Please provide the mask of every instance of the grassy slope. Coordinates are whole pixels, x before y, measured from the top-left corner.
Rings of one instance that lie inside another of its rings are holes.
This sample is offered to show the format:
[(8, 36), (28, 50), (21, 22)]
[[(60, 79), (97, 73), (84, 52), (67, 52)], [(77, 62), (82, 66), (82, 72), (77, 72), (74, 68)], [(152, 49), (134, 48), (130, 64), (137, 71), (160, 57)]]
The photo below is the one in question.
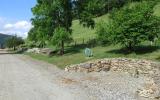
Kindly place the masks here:
[(155, 15), (160, 16), (160, 3), (158, 4), (157, 5), (154, 9), (155, 13)]
[[(97, 30), (95, 29), (90, 29), (86, 27), (85, 29), (82, 25), (80, 25), (78, 20), (74, 20), (76, 21), (73, 21), (72, 30), (73, 30), (73, 34), (72, 34), (75, 41), (82, 41), (83, 39), (88, 40), (90, 37), (91, 39), (96, 37), (95, 31)], [(104, 15), (98, 18), (96, 18), (94, 19), (96, 23), (101, 22), (99, 21), (103, 21), (107, 22), (108, 20), (108, 15)]]
[[(118, 45), (114, 46), (113, 45), (111, 46), (107, 46), (105, 47), (99, 46), (92, 48), (94, 56), (92, 57), (94, 58), (87, 58), (85, 57), (83, 51), (84, 53), (84, 48), (79, 47), (75, 47), (67, 48), (68, 49), (68, 53), (67, 53), (63, 56), (58, 56), (48, 57), (40, 55), (34, 54), (30, 54), (32, 57), (37, 59), (47, 61), (47, 62), (55, 64), (61, 68), (65, 68), (63, 67), (67, 65), (74, 64), (84, 62), (88, 60), (95, 59), (104, 58), (121, 57), (137, 58), (141, 58), (146, 59), (156, 60), (160, 61), (160, 48), (155, 48), (147, 47), (139, 49), (137, 52), (129, 54), (125, 54), (125, 51), (117, 51), (122, 47)], [(78, 24), (80, 23), (76, 20), (77, 21), (73, 21), (73, 28), (72, 26), (73, 32), (73, 36), (75, 40), (80, 41), (84, 38), (85, 39), (91, 38), (96, 36), (95, 31), (95, 29), (93, 30), (85, 28), (84, 28)], [(108, 19), (107, 15), (105, 15), (95, 19), (96, 22), (102, 21), (106, 21), (106, 23)], [(155, 8), (155, 14), (159, 16), (160, 16), (160, 10), (159, 12), (160, 6), (160, 2)]]

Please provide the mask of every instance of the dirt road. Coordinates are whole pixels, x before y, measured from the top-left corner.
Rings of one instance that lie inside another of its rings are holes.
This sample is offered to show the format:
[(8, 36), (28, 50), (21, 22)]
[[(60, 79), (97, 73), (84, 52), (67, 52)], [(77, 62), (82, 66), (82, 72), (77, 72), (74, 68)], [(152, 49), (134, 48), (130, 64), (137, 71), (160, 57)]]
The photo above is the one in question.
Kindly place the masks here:
[[(7, 54), (3, 51), (0, 51), (0, 100), (144, 100), (137, 96), (136, 91), (140, 86), (144, 83), (145, 79), (144, 77), (140, 78), (134, 78), (129, 76), (124, 73), (123, 74), (119, 74), (107, 72), (85, 74), (83, 73), (69, 73), (59, 69), (54, 66), (40, 61), (34, 60), (23, 55), (12, 54)], [(148, 99), (143, 99), (146, 100)]]
[(53, 74), (60, 74), (60, 71), (54, 67), (49, 67), (52, 69), (49, 69), (45, 66), (51, 66), (44, 63), (36, 62), (35, 60), (35, 62), (19, 55), (17, 55), (3, 54), (6, 52), (2, 51), (4, 52), (1, 51), (0, 58), (0, 100), (76, 100), (80, 96), (82, 98), (79, 100), (83, 100), (86, 99), (85, 96), (81, 96), (76, 94), (71, 91), (68, 88), (68, 90), (63, 87), (62, 87), (55, 81), (58, 81), (57, 76)]

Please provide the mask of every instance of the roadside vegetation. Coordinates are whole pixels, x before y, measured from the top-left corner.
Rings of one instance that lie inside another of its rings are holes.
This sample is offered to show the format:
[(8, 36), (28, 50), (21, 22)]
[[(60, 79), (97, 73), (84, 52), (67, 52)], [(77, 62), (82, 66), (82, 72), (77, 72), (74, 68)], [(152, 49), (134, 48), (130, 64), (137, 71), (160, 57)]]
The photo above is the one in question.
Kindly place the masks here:
[[(57, 52), (51, 56), (47, 56), (39, 54), (31, 53), (24, 53), (26, 54), (31, 56), (31, 57), (51, 63), (63, 68), (67, 65), (79, 63), (94, 59), (107, 58), (127, 57), (129, 58), (146, 59), (160, 61), (160, 11), (159, 13), (160, 6), (160, 2), (157, 0), (152, 1), (144, 0), (132, 0), (132, 3), (130, 0), (126, 0), (119, 2), (116, 2), (120, 0), (109, 0), (113, 2), (108, 2), (108, 0), (90, 0), (82, 2), (84, 0), (77, 0), (71, 3), (67, 0), (65, 0), (62, 2), (58, 0), (53, 3), (49, 1), (43, 0), (38, 0), (37, 4), (32, 10), (34, 16), (32, 19), (32, 23), (34, 26), (30, 31), (27, 39), (24, 45), (28, 48), (49, 48)], [(93, 53), (93, 57), (86, 57), (84, 53), (85, 48), (90, 48)], [(74, 7), (72, 7), (74, 3)]]

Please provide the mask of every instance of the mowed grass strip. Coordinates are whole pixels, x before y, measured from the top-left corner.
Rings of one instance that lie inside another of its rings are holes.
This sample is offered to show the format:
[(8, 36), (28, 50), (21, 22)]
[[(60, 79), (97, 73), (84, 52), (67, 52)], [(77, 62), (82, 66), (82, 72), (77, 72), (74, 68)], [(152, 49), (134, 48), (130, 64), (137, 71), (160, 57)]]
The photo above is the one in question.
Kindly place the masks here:
[[(84, 56), (84, 49), (78, 50), (80, 51), (72, 52), (72, 51), (65, 54), (63, 56), (57, 55), (51, 57), (43, 56), (45, 55), (33, 54), (27, 53), (27, 54), (36, 59), (48, 62), (58, 66), (60, 68), (65, 68), (65, 66), (73, 64), (76, 64), (88, 61), (89, 60), (105, 58), (114, 58), (123, 57), (128, 58), (141, 59), (145, 59), (157, 61), (160, 61), (160, 47), (142, 46), (137, 48), (136, 52), (129, 53), (126, 51), (122, 49), (120, 45), (114, 45), (116, 46), (110, 45), (112, 46), (104, 46), (106, 47), (101, 46), (97, 46), (93, 48), (91, 48), (93, 52), (93, 57), (89, 58)], [(75, 49), (74, 47), (73, 51)]]

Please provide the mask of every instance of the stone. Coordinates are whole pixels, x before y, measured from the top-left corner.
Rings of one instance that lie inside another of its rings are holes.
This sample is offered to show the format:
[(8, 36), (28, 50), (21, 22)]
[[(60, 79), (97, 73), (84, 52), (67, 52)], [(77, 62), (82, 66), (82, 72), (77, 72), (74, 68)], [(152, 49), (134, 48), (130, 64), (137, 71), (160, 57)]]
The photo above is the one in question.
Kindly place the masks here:
[[(133, 74), (131, 75), (138, 78), (139, 75), (149, 75), (156, 74), (154, 73), (158, 71), (155, 71), (155, 66), (156, 65), (147, 60), (130, 59), (124, 58), (114, 58), (110, 59), (102, 59), (90, 61), (88, 62), (75, 65), (67, 66), (68, 68), (68, 70), (80, 70), (81, 72), (88, 70), (88, 72), (95, 72), (106, 71), (110, 71), (110, 70), (112, 71), (127, 72), (131, 74)], [(154, 66), (152, 66), (153, 64)], [(158, 70), (160, 70), (159, 68)]]
[(69, 70), (66, 66), (65, 71), (68, 72), (69, 72)]
[(80, 67), (88, 69), (91, 68), (91, 63), (87, 63), (80, 65)]
[(49, 48), (42, 48), (40, 51), (40, 53), (44, 55), (51, 56), (55, 53), (57, 52)]
[(29, 49), (25, 52), (30, 53), (34, 53), (39, 54), (40, 52), (40, 48), (31, 48), (33, 49)]
[(153, 79), (151, 79), (147, 80), (147, 81), (143, 88), (138, 90), (138, 92), (139, 96), (147, 98), (155, 98), (160, 97), (160, 91), (158, 86)]

